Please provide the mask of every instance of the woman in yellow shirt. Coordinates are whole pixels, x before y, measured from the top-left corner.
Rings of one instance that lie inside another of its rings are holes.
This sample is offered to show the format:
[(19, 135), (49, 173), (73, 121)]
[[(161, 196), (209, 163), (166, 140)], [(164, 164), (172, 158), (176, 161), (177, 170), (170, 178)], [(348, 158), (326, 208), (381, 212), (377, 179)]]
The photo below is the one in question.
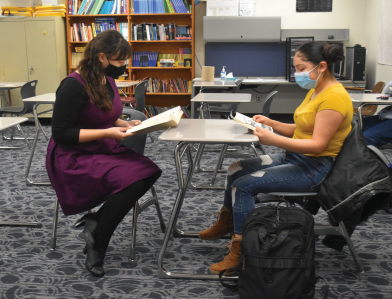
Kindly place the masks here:
[(267, 155), (234, 162), (228, 169), (226, 189), (224, 195), (224, 205), (221, 210), (218, 220), (212, 227), (199, 233), (199, 238), (208, 240), (217, 239), (228, 233), (234, 234), (232, 240), (229, 254), (220, 262), (212, 265), (209, 270), (216, 275), (222, 270), (238, 266), (238, 262), (242, 237), (242, 226), (247, 216), (255, 207), (254, 196), (260, 193), (279, 192), (317, 192), (321, 182), (331, 168), (332, 162), (339, 152), (346, 137), (351, 130), (351, 123), (353, 115), (353, 107), (350, 97), (342, 85), (331, 74), (332, 63), (342, 60), (343, 54), (343, 49), (337, 45), (331, 45), (320, 42), (311, 42), (301, 46), (295, 54), (293, 62), (296, 69), (295, 77), (298, 84), (305, 89), (310, 89), (301, 105), (297, 108), (294, 114), (294, 124), (287, 124), (272, 120), (261, 115), (257, 115), (252, 118), (256, 121), (271, 126), (275, 133), (259, 128), (253, 133), (259, 137), (261, 144), (277, 146), (287, 150), (283, 153)]

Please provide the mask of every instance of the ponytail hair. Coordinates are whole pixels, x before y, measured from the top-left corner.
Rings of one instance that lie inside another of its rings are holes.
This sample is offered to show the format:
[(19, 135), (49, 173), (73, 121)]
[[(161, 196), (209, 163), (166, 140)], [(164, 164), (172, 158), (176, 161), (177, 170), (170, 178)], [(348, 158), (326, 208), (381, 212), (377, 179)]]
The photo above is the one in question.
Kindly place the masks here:
[(309, 42), (302, 45), (297, 51), (296, 55), (304, 61), (309, 61), (317, 65), (324, 60), (327, 63), (329, 72), (332, 72), (332, 67), (333, 63), (343, 60), (343, 48), (336, 44), (329, 44), (326, 42)]

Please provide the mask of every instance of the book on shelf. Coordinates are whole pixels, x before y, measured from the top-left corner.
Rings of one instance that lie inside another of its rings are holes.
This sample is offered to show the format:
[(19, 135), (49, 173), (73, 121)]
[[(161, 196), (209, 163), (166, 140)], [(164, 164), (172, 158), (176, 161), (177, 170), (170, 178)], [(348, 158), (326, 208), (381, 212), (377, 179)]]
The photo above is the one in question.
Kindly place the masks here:
[[(149, 118), (154, 116), (171, 109), (175, 107), (174, 106), (170, 107), (161, 107), (154, 105), (146, 105), (144, 110), (144, 114)], [(182, 118), (191, 118), (191, 114), (188, 108), (189, 108), (189, 104), (188, 106), (181, 106), (181, 109), (183, 112)]]
[(190, 93), (191, 91), (191, 81), (180, 79), (182, 78), (177, 78), (165, 80), (154, 78), (150, 78), (149, 77), (148, 82), (147, 92), (152, 93)]
[(80, 61), (83, 59), (84, 53), (82, 52), (72, 52), (71, 57), (71, 65), (72, 67), (76, 67), (78, 66)]
[(163, 112), (143, 121), (140, 125), (133, 127), (125, 132), (129, 133), (142, 134), (146, 134), (155, 131), (171, 127), (174, 127), (178, 125), (183, 115), (183, 112), (180, 106), (171, 109)]
[(127, 0), (68, 0), (68, 15), (86, 15), (109, 14), (127, 14), (128, 10), (128, 5), (129, 5)]
[(257, 126), (258, 127), (271, 131), (272, 133), (273, 131), (272, 127), (266, 125), (255, 121), (251, 118), (238, 112), (237, 111), (233, 120), (238, 123), (254, 131), (255, 131)]
[(157, 67), (161, 67), (161, 65), (160, 61), (163, 59), (174, 59), (175, 63), (174, 66), (177, 67), (184, 67), (184, 59), (192, 59), (192, 55), (190, 54), (158, 54), (157, 65)]
[(71, 27), (71, 41), (81, 41), (86, 42), (90, 41), (98, 34), (106, 30), (116, 30), (123, 35), (124, 39), (128, 40), (128, 22), (117, 23), (114, 18), (107, 17), (109, 18), (95, 18), (95, 23), (88, 24), (82, 23), (74, 23)]
[(158, 54), (160, 52), (154, 51), (133, 51), (132, 54), (132, 66), (135, 67), (140, 67), (144, 65), (140, 65), (140, 57), (144, 55), (144, 56), (148, 56), (148, 67), (155, 67), (157, 66), (157, 62)]
[(179, 54), (192, 54), (192, 48), (179, 48)]
[(191, 0), (131, 0), (131, 11), (136, 14), (154, 14), (161, 13), (159, 14), (166, 13), (191, 13), (192, 11)]
[(132, 24), (131, 26), (131, 30), (132, 40), (146, 40), (151, 41), (155, 40), (156, 41), (160, 40), (163, 41), (167, 40), (174, 39), (174, 34), (172, 39), (171, 36), (167, 36), (167, 28), (168, 27), (163, 24), (146, 23), (143, 23), (139, 24)]
[(192, 9), (191, 0), (131, 0), (130, 9), (132, 13), (139, 14), (146, 14), (167, 13), (191, 13)]

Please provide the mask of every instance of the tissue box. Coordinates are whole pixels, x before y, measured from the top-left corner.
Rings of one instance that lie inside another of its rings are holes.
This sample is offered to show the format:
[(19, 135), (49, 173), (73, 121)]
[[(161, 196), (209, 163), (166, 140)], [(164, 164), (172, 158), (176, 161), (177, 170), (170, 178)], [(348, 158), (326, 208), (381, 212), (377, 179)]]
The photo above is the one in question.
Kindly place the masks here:
[(226, 81), (235, 81), (239, 78), (237, 77), (235, 77), (227, 78), (226, 76)]

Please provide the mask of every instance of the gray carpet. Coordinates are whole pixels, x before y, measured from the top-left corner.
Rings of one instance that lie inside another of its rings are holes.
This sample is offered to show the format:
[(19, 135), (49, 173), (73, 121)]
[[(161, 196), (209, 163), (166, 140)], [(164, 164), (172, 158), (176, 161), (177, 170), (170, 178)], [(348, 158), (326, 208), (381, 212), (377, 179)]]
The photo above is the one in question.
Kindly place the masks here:
[[(84, 267), (85, 256), (81, 253), (84, 243), (80, 236), (81, 229), (76, 229), (73, 225), (78, 216), (65, 217), (60, 210), (58, 233), (58, 247), (56, 251), (49, 250), (55, 194), (51, 187), (39, 186), (26, 186), (24, 176), (29, 150), (25, 147), (19, 150), (1, 150), (0, 155), (0, 203), (2, 220), (37, 221), (42, 223), (42, 228), (23, 228), (1, 227), (0, 256), (4, 263), (0, 267), (0, 297), (8, 299), (35, 298), (97, 298), (101, 299), (112, 298), (239, 298), (237, 294), (225, 289), (217, 281), (198, 281), (157, 279), (157, 257), (163, 238), (154, 208), (151, 207), (140, 215), (137, 233), (137, 259), (134, 263), (128, 260), (132, 215), (127, 216), (125, 220), (118, 228), (113, 237), (105, 260), (106, 276), (102, 278), (92, 277)], [(359, 274), (346, 247), (341, 253), (325, 247), (320, 242), (316, 242), (316, 272), (327, 281), (330, 291), (329, 298), (392, 298), (392, 215), (380, 211), (358, 227), (352, 238), (355, 247), (365, 268), (365, 273)], [(194, 270), (198, 273), (207, 273), (209, 265), (222, 259), (227, 240), (211, 241), (204, 241), (196, 239), (171, 239), (165, 258), (165, 268), (169, 270), (182, 269)], [(186, 197), (184, 206), (180, 215), (179, 226), (188, 230), (200, 231), (213, 222), (213, 214), (219, 210), (222, 204), (223, 191), (199, 190), (190, 189)], [(173, 159), (174, 144), (156, 140), (154, 143), (147, 143), (146, 155), (156, 162), (164, 171), (156, 186), (165, 221), (169, 219), (171, 209), (177, 190), (177, 182)], [(46, 179), (44, 160), (47, 143), (41, 134), (32, 168), (33, 178)], [(217, 153), (207, 153), (203, 162), (206, 167), (217, 160)], [(195, 183), (207, 182), (211, 174), (197, 173), (194, 178)], [(22, 126), (29, 136), (33, 136), (34, 126)], [(321, 298), (320, 291), (324, 285), (320, 282), (316, 287), (316, 298)], [(224, 184), (224, 174), (218, 174), (217, 184)], [(392, 162), (392, 150), (383, 150), (388, 157)], [(325, 214), (317, 215), (317, 220), (325, 220)], [(271, 154), (279, 149), (266, 147)], [(232, 160), (228, 159), (223, 163), (227, 167)], [(11, 142), (24, 146), (23, 141)], [(0, 141), (1, 145), (9, 144), (9, 141)], [(50, 128), (45, 125), (45, 129), (49, 134)], [(154, 137), (160, 136), (156, 131)]]

